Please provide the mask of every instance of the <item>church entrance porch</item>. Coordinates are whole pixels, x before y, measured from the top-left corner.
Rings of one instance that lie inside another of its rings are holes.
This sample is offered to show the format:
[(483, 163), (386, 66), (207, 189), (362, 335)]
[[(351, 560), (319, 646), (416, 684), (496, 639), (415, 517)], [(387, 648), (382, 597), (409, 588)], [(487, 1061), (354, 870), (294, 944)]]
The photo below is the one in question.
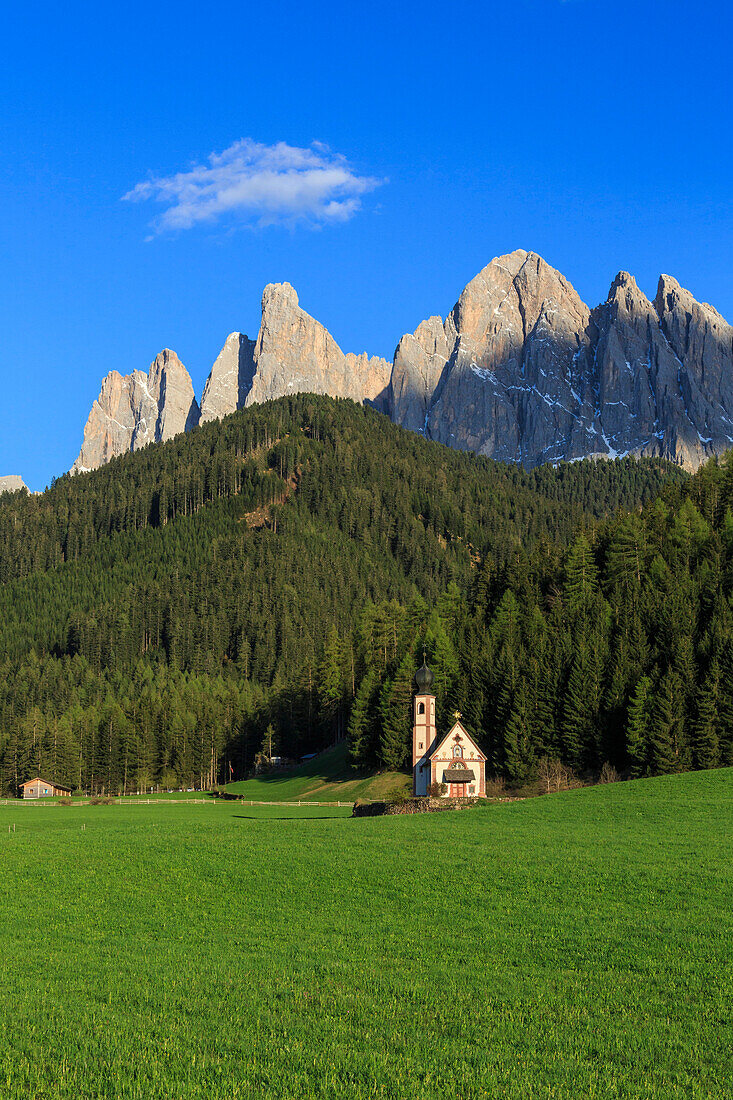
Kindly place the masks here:
[(475, 775), (472, 769), (468, 768), (462, 760), (454, 759), (450, 767), (446, 768), (443, 773), (443, 781), (448, 787), (448, 797), (453, 798), (473, 797), (476, 788)]

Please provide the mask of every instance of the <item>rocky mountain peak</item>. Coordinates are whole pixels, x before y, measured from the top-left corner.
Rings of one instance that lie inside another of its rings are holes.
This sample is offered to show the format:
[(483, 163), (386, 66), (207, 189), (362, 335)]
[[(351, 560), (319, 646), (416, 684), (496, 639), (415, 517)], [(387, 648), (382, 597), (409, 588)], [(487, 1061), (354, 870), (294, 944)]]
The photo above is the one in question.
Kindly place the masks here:
[(7, 492), (15, 492), (25, 489), (27, 492), (27, 488), (21, 476), (17, 475), (2, 475), (0, 478), (0, 493)]
[(662, 274), (653, 303), (627, 271), (618, 271), (605, 301), (590, 311), (567, 279), (535, 252), (519, 249), (491, 260), (466, 286), (445, 319), (433, 314), (399, 340), (392, 365), (378, 357), (343, 352), (328, 330), (300, 307), (297, 291), (287, 282), (268, 284), (263, 291), (261, 324), (255, 340), (238, 331), (229, 334), (206, 381), (199, 413), (188, 372), (174, 352), (164, 348), (146, 372), (108, 373), (90, 415), (75, 470), (90, 469), (116, 455), (232, 413), (245, 406), (298, 392), (320, 393), (374, 404), (400, 424), (446, 444), (528, 466), (589, 456), (660, 455), (691, 468), (733, 444), (733, 329), (713, 307), (699, 302), (672, 277)]
[(631, 297), (644, 296), (635, 279), (630, 273), (622, 270), (618, 272), (611, 285), (607, 300), (618, 299), (622, 293), (626, 293)]
[(434, 317), (398, 343), (390, 388), (390, 411), (395, 420), (444, 443), (528, 465), (586, 456), (661, 455), (691, 468), (733, 443), (733, 349), (733, 332), (713, 308), (697, 302), (673, 280), (663, 275), (654, 304), (647, 298), (629, 272), (618, 272), (606, 301), (591, 312), (566, 278), (535, 253), (518, 250), (492, 260), (465, 288), (438, 335)]
[(104, 378), (99, 396), (94, 403), (85, 427), (81, 451), (71, 472), (82, 472), (96, 468), (118, 455), (137, 450), (151, 442), (164, 441), (196, 425), (200, 415), (190, 375), (174, 351), (166, 348), (158, 354), (146, 373), (137, 369), (124, 376), (114, 369)]
[(279, 283), (266, 286), (262, 300), (262, 319), (253, 354), (255, 368), (251, 387), (244, 402), (248, 405), (282, 396), (289, 393), (310, 392), (350, 398), (356, 401), (375, 400), (387, 388), (391, 367), (385, 360), (350, 353), (344, 354), (328, 330), (300, 307), (297, 293), (289, 283)]
[(614, 317), (633, 314), (639, 312), (646, 314), (654, 312), (653, 305), (640, 288), (632, 275), (624, 271), (620, 271), (611, 284), (606, 301), (591, 311), (591, 318), (596, 320), (600, 311), (610, 310)]
[(535, 253), (518, 250), (492, 260), (465, 288), (445, 322), (440, 340), (434, 317), (417, 328), (412, 340), (402, 339), (396, 353), (391, 386), (392, 415), (399, 421), (447, 444), (530, 465), (556, 458), (559, 443), (547, 444), (548, 436), (563, 435), (566, 447), (574, 406), (581, 402), (578, 391), (590, 313), (569, 282)]
[(247, 395), (251, 387), (255, 369), (255, 365), (253, 357), (255, 342), (242, 333), (233, 332), (228, 337), (213, 366), (204, 388), (201, 405), (201, 423), (221, 418), (244, 406)]
[(288, 282), (266, 284), (263, 292), (261, 305), (263, 314), (272, 309), (296, 309), (299, 305), (298, 295), (294, 287)]

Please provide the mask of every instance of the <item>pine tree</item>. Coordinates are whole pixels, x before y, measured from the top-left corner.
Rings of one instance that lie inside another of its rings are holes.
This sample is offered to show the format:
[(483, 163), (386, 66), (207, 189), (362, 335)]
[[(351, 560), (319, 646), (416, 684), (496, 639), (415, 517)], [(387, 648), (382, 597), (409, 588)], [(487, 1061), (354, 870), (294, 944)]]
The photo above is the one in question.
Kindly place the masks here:
[(615, 588), (620, 589), (635, 602), (645, 568), (647, 555), (646, 534), (641, 518), (633, 514), (621, 518), (613, 531), (606, 549), (606, 558), (605, 575), (608, 583)]
[(733, 640), (729, 640), (723, 649), (720, 662), (720, 673), (718, 703), (718, 724), (720, 748), (720, 761), (723, 766), (733, 766)]
[(713, 768), (720, 764), (720, 744), (718, 726), (719, 668), (714, 660), (704, 683), (699, 689), (697, 695), (696, 718), (693, 735), (693, 743), (695, 764), (699, 768)]
[(660, 775), (682, 770), (684, 761), (684, 720), (681, 681), (671, 666), (662, 676), (655, 691), (650, 732), (650, 765), (653, 774)]
[(566, 760), (575, 768), (593, 766), (596, 762), (600, 730), (599, 697), (600, 687), (597, 654), (582, 635), (576, 642), (576, 650), (570, 669), (567, 685), (562, 719), (561, 738)]
[(526, 686), (522, 680), (515, 692), (510, 712), (504, 728), (503, 742), (504, 772), (512, 782), (524, 782), (530, 775), (534, 761), (530, 713)]
[(342, 708), (345, 692), (343, 658), (343, 645), (336, 629), (332, 627), (318, 671), (318, 680), (317, 687), (320, 712), (325, 729), (329, 732), (333, 740), (339, 740), (341, 735), (342, 715)]
[(403, 768), (410, 758), (411, 722), (411, 714), (415, 660), (412, 653), (408, 652), (398, 667), (393, 679), (385, 681), (380, 696), (379, 707), (381, 722), (381, 731), (379, 741), (379, 758), (386, 769), (397, 770)]
[(642, 676), (634, 689), (629, 706), (626, 730), (626, 752), (631, 772), (634, 777), (642, 776), (646, 773), (650, 756), (650, 704), (652, 684), (648, 677)]
[(375, 709), (379, 684), (378, 676), (375, 669), (368, 669), (357, 690), (349, 719), (348, 730), (349, 754), (352, 763), (356, 766), (367, 767), (375, 763), (376, 757), (376, 741), (377, 729)]
[(272, 758), (278, 754), (279, 738), (274, 726), (271, 721), (266, 728), (261, 742), (260, 753), (262, 760), (268, 764), (272, 763)]
[(576, 615), (587, 610), (591, 600), (598, 589), (598, 572), (594, 556), (587, 538), (584, 534), (579, 534), (572, 546), (567, 557), (565, 567), (565, 584), (564, 589), (567, 606), (571, 615)]

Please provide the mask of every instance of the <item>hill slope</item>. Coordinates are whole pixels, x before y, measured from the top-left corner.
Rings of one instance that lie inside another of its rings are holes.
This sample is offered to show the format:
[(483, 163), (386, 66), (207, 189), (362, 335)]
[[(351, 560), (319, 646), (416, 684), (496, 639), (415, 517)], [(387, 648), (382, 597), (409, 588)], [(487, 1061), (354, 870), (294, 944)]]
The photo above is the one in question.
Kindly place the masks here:
[(287, 755), (300, 755), (343, 734), (355, 686), (361, 675), (358, 632), (365, 630), (390, 667), (410, 633), (433, 617), (432, 636), (448, 630), (483, 561), (508, 562), (540, 543), (553, 562), (576, 529), (622, 506), (636, 507), (681, 472), (662, 462), (583, 463), (529, 472), (433, 444), (350, 402), (303, 395), (258, 406), (115, 461), (90, 474), (62, 478), (40, 497), (19, 494), (0, 500), (0, 750), (5, 784), (12, 789), (31, 771), (49, 770), (58, 781), (125, 791), (159, 779), (167, 786), (214, 783), (231, 760), (238, 776), (250, 765), (268, 721), (274, 723)]
[(387, 771), (377, 774), (355, 770), (350, 761), (347, 744), (343, 742), (319, 754), (315, 759), (292, 768), (271, 772), (246, 780), (227, 784), (226, 791), (246, 799), (281, 802), (296, 800), (315, 801), (346, 801), (387, 799), (411, 791), (411, 778), (403, 772)]

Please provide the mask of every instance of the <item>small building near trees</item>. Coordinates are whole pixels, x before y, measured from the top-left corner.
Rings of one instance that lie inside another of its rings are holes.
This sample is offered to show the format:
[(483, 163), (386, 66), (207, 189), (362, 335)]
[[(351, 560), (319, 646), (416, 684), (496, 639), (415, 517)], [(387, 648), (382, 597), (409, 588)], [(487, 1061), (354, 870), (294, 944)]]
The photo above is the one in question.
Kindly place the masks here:
[(417, 689), (413, 703), (413, 793), (417, 796), (427, 796), (436, 785), (443, 785), (442, 796), (449, 798), (486, 797), (485, 778), (486, 757), (460, 722), (460, 714), (456, 712), (454, 725), (442, 739), (438, 740), (435, 708), (436, 700), (432, 692), (433, 674), (424, 661), (415, 678)]
[(39, 798), (59, 796), (67, 796), (71, 794), (71, 789), (53, 784), (49, 781), (37, 777), (20, 785), (23, 799)]

